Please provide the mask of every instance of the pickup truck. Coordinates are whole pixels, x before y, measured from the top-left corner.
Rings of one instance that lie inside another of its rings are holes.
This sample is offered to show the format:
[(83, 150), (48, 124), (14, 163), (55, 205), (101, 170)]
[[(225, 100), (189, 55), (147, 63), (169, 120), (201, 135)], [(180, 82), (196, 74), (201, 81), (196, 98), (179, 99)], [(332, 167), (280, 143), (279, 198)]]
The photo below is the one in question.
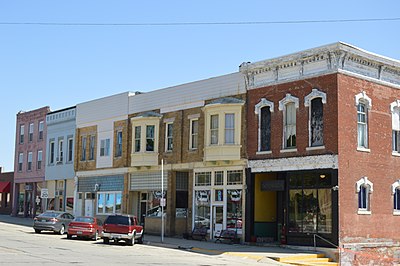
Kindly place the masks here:
[(138, 224), (137, 217), (130, 215), (110, 215), (105, 219), (103, 226), (103, 232), (101, 237), (104, 243), (108, 244), (110, 240), (114, 240), (115, 243), (121, 240), (125, 241), (129, 245), (134, 245), (136, 241), (138, 243), (143, 243), (144, 231), (142, 226)]

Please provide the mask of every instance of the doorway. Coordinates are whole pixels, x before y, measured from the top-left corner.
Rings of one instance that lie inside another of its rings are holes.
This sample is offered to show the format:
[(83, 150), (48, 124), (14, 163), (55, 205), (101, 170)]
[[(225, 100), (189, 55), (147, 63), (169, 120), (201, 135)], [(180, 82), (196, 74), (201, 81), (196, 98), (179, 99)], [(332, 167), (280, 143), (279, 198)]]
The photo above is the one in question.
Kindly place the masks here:
[(223, 229), (223, 220), (224, 214), (223, 216), (224, 210), (223, 206), (213, 206), (213, 233), (212, 238), (214, 238), (220, 235), (220, 234)]

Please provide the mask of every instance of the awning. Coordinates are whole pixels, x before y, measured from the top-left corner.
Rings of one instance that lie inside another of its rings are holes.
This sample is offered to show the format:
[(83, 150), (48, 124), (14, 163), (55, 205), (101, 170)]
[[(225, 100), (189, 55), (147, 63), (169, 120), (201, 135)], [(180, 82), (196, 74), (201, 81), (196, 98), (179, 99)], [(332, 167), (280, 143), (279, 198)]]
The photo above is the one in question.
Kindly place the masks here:
[(11, 182), (0, 182), (0, 193), (10, 193), (10, 186)]

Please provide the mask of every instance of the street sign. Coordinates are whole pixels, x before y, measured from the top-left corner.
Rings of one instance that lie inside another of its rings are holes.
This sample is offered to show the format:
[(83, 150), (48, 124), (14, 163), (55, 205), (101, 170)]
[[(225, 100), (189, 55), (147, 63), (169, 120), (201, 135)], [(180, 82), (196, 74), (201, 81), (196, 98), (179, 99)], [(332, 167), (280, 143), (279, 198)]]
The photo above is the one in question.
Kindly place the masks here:
[(48, 189), (46, 188), (42, 188), (41, 191), (41, 198), (46, 198), (47, 199), (49, 195), (48, 193)]

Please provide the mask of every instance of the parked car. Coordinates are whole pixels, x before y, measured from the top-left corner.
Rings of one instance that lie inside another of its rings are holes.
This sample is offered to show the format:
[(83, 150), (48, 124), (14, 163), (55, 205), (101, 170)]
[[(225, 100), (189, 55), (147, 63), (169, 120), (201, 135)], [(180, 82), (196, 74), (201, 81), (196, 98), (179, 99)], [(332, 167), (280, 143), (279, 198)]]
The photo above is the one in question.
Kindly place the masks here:
[(117, 241), (124, 240), (128, 245), (132, 245), (136, 242), (142, 244), (143, 243), (144, 231), (142, 226), (138, 224), (137, 217), (130, 215), (110, 215), (105, 219), (103, 226), (103, 232), (101, 237), (104, 243), (108, 244), (110, 240), (114, 240), (114, 242), (119, 242)]
[(47, 211), (35, 217), (33, 227), (36, 233), (41, 233), (41, 231), (52, 231), (61, 235), (65, 233), (66, 229), (67, 230), (70, 223), (74, 218), (75, 217), (71, 214), (67, 212), (59, 211)]
[(101, 220), (95, 217), (79, 216), (81, 217), (76, 217), (69, 225), (69, 227), (67, 233), (67, 238), (70, 239), (74, 236), (76, 236), (79, 238), (87, 238), (92, 239), (96, 241), (99, 237), (101, 234), (103, 229)]

